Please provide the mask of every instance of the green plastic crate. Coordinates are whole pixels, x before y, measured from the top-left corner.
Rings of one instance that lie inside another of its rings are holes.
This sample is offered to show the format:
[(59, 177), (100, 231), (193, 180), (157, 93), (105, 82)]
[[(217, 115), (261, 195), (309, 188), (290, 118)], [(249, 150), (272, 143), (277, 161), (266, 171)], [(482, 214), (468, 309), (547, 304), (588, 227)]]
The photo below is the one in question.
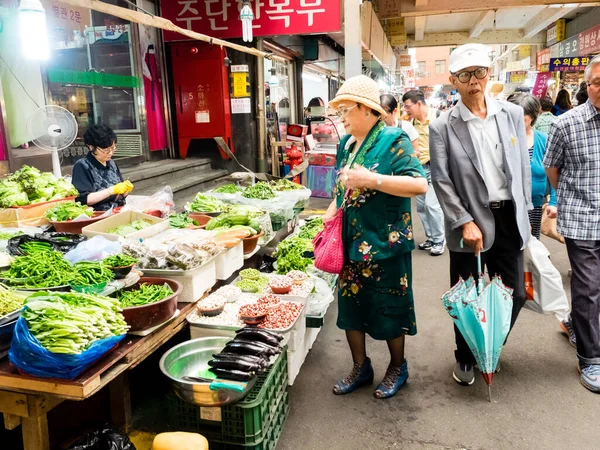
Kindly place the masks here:
[(306, 316), (306, 327), (309, 328), (320, 328), (323, 326), (324, 322), (325, 313), (320, 314), (322, 315), (316, 316)]
[(278, 410), (286, 394), (288, 379), (287, 347), (284, 349), (268, 372), (259, 375), (254, 387), (243, 400), (233, 405), (228, 405), (221, 408), (221, 422), (202, 420), (199, 407), (185, 402), (176, 397), (172, 399), (170, 411), (174, 422), (173, 426), (180, 431), (196, 432), (202, 434), (210, 441), (247, 446), (256, 445), (265, 439), (269, 424), (277, 415)]
[(290, 408), (288, 394), (286, 393), (283, 398), (277, 413), (273, 418), (267, 429), (266, 433), (262, 441), (254, 445), (246, 446), (217, 442), (210, 442), (210, 450), (275, 450), (284, 427)]

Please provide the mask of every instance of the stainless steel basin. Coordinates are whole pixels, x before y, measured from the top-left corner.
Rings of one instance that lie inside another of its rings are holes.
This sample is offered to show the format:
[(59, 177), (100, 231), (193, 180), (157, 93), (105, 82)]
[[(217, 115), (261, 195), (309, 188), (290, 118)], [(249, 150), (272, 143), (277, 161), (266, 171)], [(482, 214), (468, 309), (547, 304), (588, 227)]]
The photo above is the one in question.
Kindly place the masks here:
[(182, 343), (168, 350), (162, 357), (159, 364), (161, 370), (171, 381), (177, 396), (187, 402), (201, 406), (221, 406), (236, 402), (244, 398), (252, 388), (257, 378), (254, 378), (248, 382), (241, 382), (221, 380), (217, 383), (204, 383), (185, 381), (183, 377), (197, 377), (208, 368), (208, 361), (213, 359), (212, 355), (220, 352), (231, 338), (227, 337), (204, 337)]

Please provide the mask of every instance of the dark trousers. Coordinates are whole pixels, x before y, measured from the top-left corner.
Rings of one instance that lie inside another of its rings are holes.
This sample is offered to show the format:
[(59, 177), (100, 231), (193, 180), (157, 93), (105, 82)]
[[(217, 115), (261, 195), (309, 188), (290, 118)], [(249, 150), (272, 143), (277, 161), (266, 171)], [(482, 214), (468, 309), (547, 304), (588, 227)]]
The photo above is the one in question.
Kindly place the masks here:
[[(482, 267), (486, 267), (490, 278), (498, 274), (506, 286), (514, 289), (513, 296), (513, 306), (511, 322), (511, 330), (516, 320), (518, 315), (526, 300), (526, 296), (524, 284), (524, 271), (522, 243), (516, 221), (514, 207), (511, 202), (507, 202), (503, 207), (491, 209), (495, 220), (495, 238), (492, 246), (487, 252), (481, 252)], [(477, 260), (473, 253), (467, 253), (450, 251), (450, 277), (452, 286), (458, 282), (460, 277), (467, 279), (471, 274), (478, 280), (477, 267)], [(459, 330), (455, 325), (454, 329), (457, 348), (455, 352), (456, 361), (465, 364), (475, 364), (475, 358)]]
[(600, 241), (584, 240), (575, 240), (566, 238), (565, 240), (572, 271), (571, 282), (571, 291), (572, 305), (571, 318), (577, 341), (577, 351), (580, 362), (584, 364), (600, 364), (600, 326), (599, 322), (600, 306)]

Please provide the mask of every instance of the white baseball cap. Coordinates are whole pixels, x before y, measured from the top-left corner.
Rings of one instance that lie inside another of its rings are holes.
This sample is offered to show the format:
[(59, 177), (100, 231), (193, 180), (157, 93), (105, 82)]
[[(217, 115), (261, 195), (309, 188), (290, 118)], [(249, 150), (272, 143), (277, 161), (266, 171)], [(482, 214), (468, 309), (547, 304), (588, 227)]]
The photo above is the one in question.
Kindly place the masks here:
[(484, 45), (480, 44), (465, 44), (455, 49), (450, 55), (449, 70), (451, 73), (455, 73), (468, 67), (485, 67), (489, 68), (491, 65), (488, 48)]

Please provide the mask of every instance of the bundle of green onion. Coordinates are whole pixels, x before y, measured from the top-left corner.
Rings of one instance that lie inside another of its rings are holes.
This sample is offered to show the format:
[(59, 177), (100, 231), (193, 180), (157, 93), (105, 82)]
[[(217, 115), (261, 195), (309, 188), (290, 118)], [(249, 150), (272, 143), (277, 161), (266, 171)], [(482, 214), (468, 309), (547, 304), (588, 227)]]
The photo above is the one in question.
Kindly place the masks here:
[(42, 346), (52, 353), (69, 354), (78, 354), (87, 349), (90, 345), (99, 340), (126, 333), (128, 327), (120, 311), (118, 300), (110, 298), (77, 293), (47, 292), (40, 292), (29, 297), (26, 301), (26, 307), (22, 313), (22, 317), (26, 320), (29, 330)]

